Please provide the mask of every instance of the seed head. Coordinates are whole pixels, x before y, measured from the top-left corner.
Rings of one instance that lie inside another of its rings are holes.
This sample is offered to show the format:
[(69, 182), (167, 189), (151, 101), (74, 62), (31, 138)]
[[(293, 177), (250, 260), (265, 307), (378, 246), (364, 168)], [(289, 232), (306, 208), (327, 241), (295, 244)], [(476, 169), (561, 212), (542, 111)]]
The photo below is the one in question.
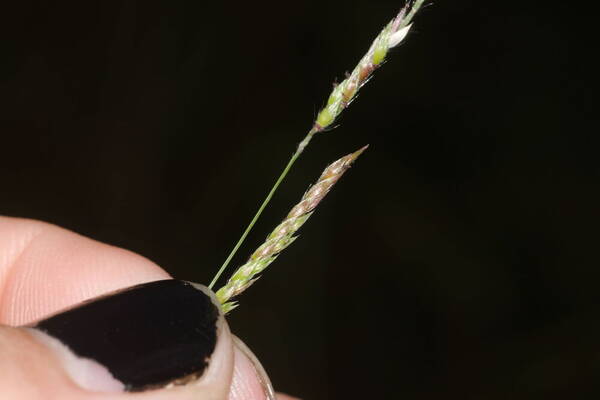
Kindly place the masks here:
[(223, 287), (217, 291), (216, 295), (223, 307), (223, 311), (227, 313), (236, 307), (237, 303), (229, 301), (253, 284), (258, 278), (258, 274), (274, 261), (283, 250), (287, 247), (297, 238), (296, 233), (312, 214), (314, 210), (344, 173), (348, 170), (354, 161), (369, 146), (365, 146), (359, 150), (343, 157), (331, 164), (325, 169), (316, 183), (306, 191), (299, 203), (293, 207), (286, 217), (272, 232), (265, 241), (250, 257), (248, 261), (237, 270)]

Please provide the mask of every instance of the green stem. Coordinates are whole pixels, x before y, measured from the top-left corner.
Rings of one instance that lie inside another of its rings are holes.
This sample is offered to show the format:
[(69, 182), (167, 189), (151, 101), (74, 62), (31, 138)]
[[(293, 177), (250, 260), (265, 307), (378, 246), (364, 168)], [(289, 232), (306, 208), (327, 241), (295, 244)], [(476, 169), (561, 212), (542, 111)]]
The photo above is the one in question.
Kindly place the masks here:
[(217, 281), (225, 270), (253, 227), (264, 210), (272, 198), (274, 194), (284, 179), (295, 162), (299, 157), (312, 138), (312, 136), (319, 130), (313, 127), (302, 141), (273, 186), (263, 202), (249, 224), (240, 238), (212, 280), (208, 287), (209, 289), (213, 288)]

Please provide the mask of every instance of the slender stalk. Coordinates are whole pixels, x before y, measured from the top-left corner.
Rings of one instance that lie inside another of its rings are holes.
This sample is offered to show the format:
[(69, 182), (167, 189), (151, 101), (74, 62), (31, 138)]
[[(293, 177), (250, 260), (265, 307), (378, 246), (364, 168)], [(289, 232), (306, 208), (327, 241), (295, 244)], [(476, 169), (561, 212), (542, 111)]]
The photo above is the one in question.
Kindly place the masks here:
[(329, 97), (326, 105), (319, 113), (311, 129), (300, 143), (284, 169), (240, 238), (210, 283), (208, 288), (212, 289), (233, 258), (280, 185), (293, 165), (308, 145), (315, 134), (321, 132), (330, 127), (343, 110), (349, 106), (362, 86), (367, 83), (375, 69), (382, 65), (389, 50), (404, 40), (410, 28), (413, 17), (422, 5), (425, 0), (415, 0), (411, 6), (408, 2), (398, 14), (380, 33), (373, 42), (367, 53), (345, 80), (336, 85)]
[(294, 163), (298, 158), (301, 152), (296, 151), (291, 158), (266, 197), (246, 229), (218, 271), (209, 285), (209, 289), (213, 288), (219, 278), (222, 274), (241, 245), (244, 241), (271, 199), (281, 183), (282, 182)]
[(284, 179), (295, 162), (311, 140), (313, 135), (317, 132), (312, 129), (298, 146), (295, 152), (290, 159), (268, 194), (251, 221), (234, 247), (215, 275), (208, 287), (212, 289), (229, 264), (241, 245), (244, 241), (249, 233), (268, 204), (281, 183)]

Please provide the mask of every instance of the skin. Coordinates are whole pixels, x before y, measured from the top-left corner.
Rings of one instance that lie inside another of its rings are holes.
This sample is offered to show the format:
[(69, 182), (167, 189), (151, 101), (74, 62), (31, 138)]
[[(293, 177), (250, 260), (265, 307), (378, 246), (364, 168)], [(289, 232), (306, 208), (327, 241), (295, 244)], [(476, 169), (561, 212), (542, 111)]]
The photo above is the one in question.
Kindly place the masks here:
[[(0, 217), (0, 372), (0, 392), (4, 397), (17, 400), (35, 399), (98, 400), (160, 400), (207, 399), (216, 400), (255, 400), (268, 398), (261, 383), (268, 379), (257, 365), (257, 361), (247, 348), (230, 334), (227, 322), (223, 320), (215, 353), (209, 369), (199, 381), (185, 386), (133, 394), (120, 392), (109, 384), (101, 366), (83, 365), (64, 349), (55, 348), (48, 342), (20, 326), (36, 321), (47, 315), (83, 301), (114, 290), (142, 283), (171, 277), (165, 271), (151, 261), (129, 251), (97, 242), (56, 226), (34, 220)], [(279, 400), (294, 400), (287, 395), (278, 395)], [(85, 382), (73, 376), (87, 374)]]

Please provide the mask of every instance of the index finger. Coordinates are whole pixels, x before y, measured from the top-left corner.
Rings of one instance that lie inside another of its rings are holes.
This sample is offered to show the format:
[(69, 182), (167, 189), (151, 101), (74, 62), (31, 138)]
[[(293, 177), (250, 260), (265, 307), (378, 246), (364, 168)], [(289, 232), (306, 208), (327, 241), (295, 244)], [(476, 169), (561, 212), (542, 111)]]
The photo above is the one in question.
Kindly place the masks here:
[(0, 323), (13, 326), (26, 324), (82, 301), (114, 290), (142, 283), (169, 278), (169, 274), (148, 259), (126, 250), (95, 241), (54, 225), (38, 221), (0, 216)]

